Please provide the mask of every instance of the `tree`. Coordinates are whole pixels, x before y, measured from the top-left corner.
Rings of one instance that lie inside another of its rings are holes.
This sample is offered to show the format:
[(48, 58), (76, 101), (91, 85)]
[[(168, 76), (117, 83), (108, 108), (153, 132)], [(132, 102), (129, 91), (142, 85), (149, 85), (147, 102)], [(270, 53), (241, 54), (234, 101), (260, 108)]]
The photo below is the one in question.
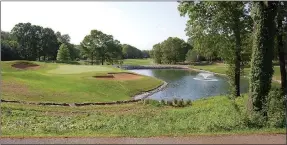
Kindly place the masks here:
[(273, 56), (274, 40), (276, 28), (275, 30), (275, 22), (276, 10), (277, 6), (276, 2), (272, 2), (254, 2), (254, 13), (253, 17), (254, 21), (254, 36), (252, 52), (251, 68), (250, 85), (249, 107), (250, 111), (258, 112), (263, 113), (263, 116), (267, 116), (266, 111), (264, 108), (266, 104), (266, 99), (268, 94), (271, 87), (271, 84), (273, 72), (272, 62)]
[(186, 57), (186, 61), (191, 62), (196, 62), (197, 60), (198, 54), (195, 49), (191, 49), (187, 52)]
[(145, 58), (150, 58), (150, 51), (148, 50), (142, 50), (142, 57)]
[(11, 33), (16, 39), (16, 40), (19, 44), (20, 49), (19, 53), (20, 57), (21, 57), (27, 60), (31, 60), (31, 45), (30, 40), (32, 37), (33, 33), (31, 33), (32, 27), (31, 23), (19, 23), (15, 25), (12, 30)]
[(57, 56), (57, 60), (63, 62), (68, 62), (72, 59), (70, 57), (70, 53), (67, 45), (66, 44), (62, 44), (59, 49), (58, 52)]
[[(193, 42), (195, 48), (201, 46), (196, 49), (204, 49), (209, 53), (205, 53), (209, 57), (213, 55), (212, 52), (218, 52), (216, 44), (219, 41), (213, 41), (219, 39), (228, 41), (221, 41), (221, 45), (224, 49), (228, 48), (227, 54), (233, 53), (230, 55), (221, 54), (221, 56), (229, 56), (224, 58), (230, 66), (229, 68), (231, 83), (234, 88), (232, 92), (233, 96), (240, 96), (240, 76), (241, 66), (242, 40), (246, 33), (249, 33), (251, 28), (251, 21), (248, 8), (249, 4), (248, 2), (238, 2), (234, 1), (226, 2), (209, 2), (205, 1), (198, 4), (194, 4), (194, 2), (180, 2), (178, 9), (182, 16), (188, 14), (190, 20), (188, 21), (186, 30), (188, 35)], [(210, 47), (212, 49), (217, 51), (209, 51)], [(200, 45), (207, 45), (208, 47)], [(210, 39), (215, 38), (217, 39)]]
[(139, 58), (143, 58), (141, 50), (140, 50), (135, 47), (128, 44), (123, 44), (122, 47), (122, 52), (125, 59), (130, 59)]
[(155, 63), (162, 64), (162, 54), (161, 43), (160, 43), (153, 45), (152, 53), (154, 54), (152, 55), (155, 62)]
[(157, 63), (176, 64), (174, 63), (186, 61), (185, 60), (185, 58), (186, 54), (191, 47), (190, 45), (183, 40), (176, 37), (169, 37), (169, 38), (161, 43), (157, 44), (153, 46), (153, 53), (156, 64)]
[(66, 44), (70, 43), (70, 36), (67, 34), (63, 34), (63, 36), (60, 32), (56, 32), (56, 34), (55, 34), (57, 38), (57, 39), (61, 44), (65, 43)]
[(114, 59), (115, 59), (116, 55), (121, 55), (117, 57), (118, 59), (122, 55), (120, 46), (119, 41), (115, 40), (114, 40), (112, 35), (108, 35), (100, 31), (96, 30), (92, 30), (89, 35), (85, 36), (84, 40), (81, 42), (82, 52), (87, 57), (91, 59), (93, 64), (94, 59), (100, 60), (102, 65), (103, 65), (105, 61), (109, 60), (110, 61)]
[(42, 32), (41, 41), (41, 49), (40, 56), (43, 56), (43, 58), (45, 61), (47, 57), (55, 60), (56, 58), (59, 47), (59, 45), (57, 41), (57, 38), (54, 32), (51, 28), (44, 28)]
[(283, 38), (284, 32), (283, 26), (284, 24), (284, 15), (287, 22), (287, 2), (278, 2), (277, 19), (277, 50), (279, 61), (280, 66), (281, 80), (281, 89), (284, 94), (286, 94), (287, 93), (286, 80), (286, 75), (285, 54)]

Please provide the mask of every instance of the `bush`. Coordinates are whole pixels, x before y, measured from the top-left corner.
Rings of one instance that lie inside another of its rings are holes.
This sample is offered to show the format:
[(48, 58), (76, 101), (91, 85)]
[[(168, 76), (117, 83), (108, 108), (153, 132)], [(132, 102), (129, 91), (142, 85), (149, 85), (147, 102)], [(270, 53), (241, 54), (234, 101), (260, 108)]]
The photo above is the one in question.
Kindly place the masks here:
[(150, 99), (145, 99), (141, 102), (146, 105), (149, 104), (153, 106), (159, 107), (164, 106), (182, 107), (184, 107), (192, 105), (191, 100), (184, 101), (182, 98), (181, 100), (175, 99), (171, 100), (173, 101), (169, 101), (163, 100), (163, 99), (159, 101)]
[(279, 88), (272, 88), (272, 89), (269, 93), (267, 100), (267, 109), (268, 123), (267, 121), (268, 126), (273, 127), (283, 127), (287, 124), (285, 124), (286, 120), (285, 115), (286, 111), (285, 109), (286, 107), (285, 102), (286, 104), (285, 99), (282, 92)]

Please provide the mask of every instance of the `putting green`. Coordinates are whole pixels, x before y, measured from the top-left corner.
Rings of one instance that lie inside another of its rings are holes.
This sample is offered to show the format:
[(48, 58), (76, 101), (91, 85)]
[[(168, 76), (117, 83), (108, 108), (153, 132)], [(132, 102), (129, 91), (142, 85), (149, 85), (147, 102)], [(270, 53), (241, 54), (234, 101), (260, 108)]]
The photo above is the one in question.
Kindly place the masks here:
[(49, 70), (48, 73), (57, 74), (77, 74), (89, 72), (109, 72), (118, 71), (118, 69), (117, 68), (113, 68), (110, 66), (92, 66), (76, 65), (58, 65), (56, 69)]

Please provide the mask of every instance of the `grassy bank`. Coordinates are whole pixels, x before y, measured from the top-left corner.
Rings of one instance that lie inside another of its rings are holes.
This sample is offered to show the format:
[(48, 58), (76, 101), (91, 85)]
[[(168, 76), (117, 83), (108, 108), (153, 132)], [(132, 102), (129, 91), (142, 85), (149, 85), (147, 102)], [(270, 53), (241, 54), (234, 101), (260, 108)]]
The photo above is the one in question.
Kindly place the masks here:
[(22, 105), (6, 103), (1, 103), (1, 110), (2, 114), (1, 127), (3, 136), (124, 136), (137, 137), (160, 136), (181, 136), (211, 134), (238, 134), (261, 133), (286, 133), (285, 128), (257, 128), (256, 126), (250, 125), (246, 119), (245, 112), (245, 105), (246, 97), (240, 97), (234, 102), (224, 96), (219, 96), (206, 99), (194, 101), (192, 106), (181, 108), (176, 108), (169, 106), (163, 106), (159, 107), (149, 104), (145, 105), (140, 102), (129, 104), (105, 106), (68, 107), (55, 107), (26, 105)]
[(68, 103), (79, 102), (104, 102), (122, 100), (129, 100), (133, 96), (138, 93), (150, 90), (157, 87), (162, 84), (162, 81), (151, 77), (144, 76), (139, 79), (133, 80), (127, 80), (125, 81), (121, 80), (117, 81), (113, 80), (102, 80), (94, 78), (93, 76), (100, 75), (104, 75), (110, 72), (122, 72), (123, 70), (111, 67), (112, 66), (96, 66), (74, 65), (34, 62), (41, 66), (37, 69), (23, 70), (16, 69), (11, 67), (11, 65), (17, 62), (1, 62), (2, 72), (2, 76), (1, 95), (2, 99), (13, 100), (19, 100), (33, 102), (64, 102)]
[(147, 59), (124, 59), (123, 64), (126, 65), (150, 65), (154, 64), (153, 61), (153, 59), (149, 59), (151, 58)]
[[(227, 68), (228, 67), (224, 64), (213, 64), (211, 65), (194, 65), (190, 66), (191, 68), (200, 69), (213, 72), (217, 73), (226, 74)], [(276, 80), (280, 80), (281, 76), (280, 75), (280, 70), (279, 66), (275, 66), (274, 68), (274, 72), (273, 79)], [(244, 68), (244, 74), (245, 76), (249, 76), (250, 70), (250, 68)]]

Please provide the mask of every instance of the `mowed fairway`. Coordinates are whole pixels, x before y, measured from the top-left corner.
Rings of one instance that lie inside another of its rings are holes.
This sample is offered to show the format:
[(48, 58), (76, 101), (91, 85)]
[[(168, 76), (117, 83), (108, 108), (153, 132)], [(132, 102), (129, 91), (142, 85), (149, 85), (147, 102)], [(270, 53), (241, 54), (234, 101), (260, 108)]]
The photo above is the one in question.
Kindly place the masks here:
[(151, 58), (147, 59), (124, 59), (123, 65), (124, 64), (125, 65), (150, 65), (154, 64), (153, 59), (149, 59)]
[(1, 62), (2, 70), (2, 76), (1, 95), (2, 99), (11, 100), (17, 100), (31, 102), (57, 102), (68, 103), (91, 102), (105, 102), (123, 100), (128, 100), (136, 94), (153, 89), (162, 84), (162, 81), (151, 77), (142, 76), (140, 79), (132, 80), (102, 80), (92, 77), (96, 75), (105, 75), (110, 72), (122, 72), (123, 70), (111, 67), (112, 66), (95, 66), (73, 65), (46, 63), (36, 63), (41, 66), (37, 69), (21, 70), (11, 67), (16, 61), (12, 62)]
[(110, 66), (93, 66), (77, 65), (59, 65), (57, 68), (52, 70), (48, 71), (48, 73), (59, 74), (77, 74), (91, 72), (110, 72), (117, 71), (115, 72), (120, 71)]

